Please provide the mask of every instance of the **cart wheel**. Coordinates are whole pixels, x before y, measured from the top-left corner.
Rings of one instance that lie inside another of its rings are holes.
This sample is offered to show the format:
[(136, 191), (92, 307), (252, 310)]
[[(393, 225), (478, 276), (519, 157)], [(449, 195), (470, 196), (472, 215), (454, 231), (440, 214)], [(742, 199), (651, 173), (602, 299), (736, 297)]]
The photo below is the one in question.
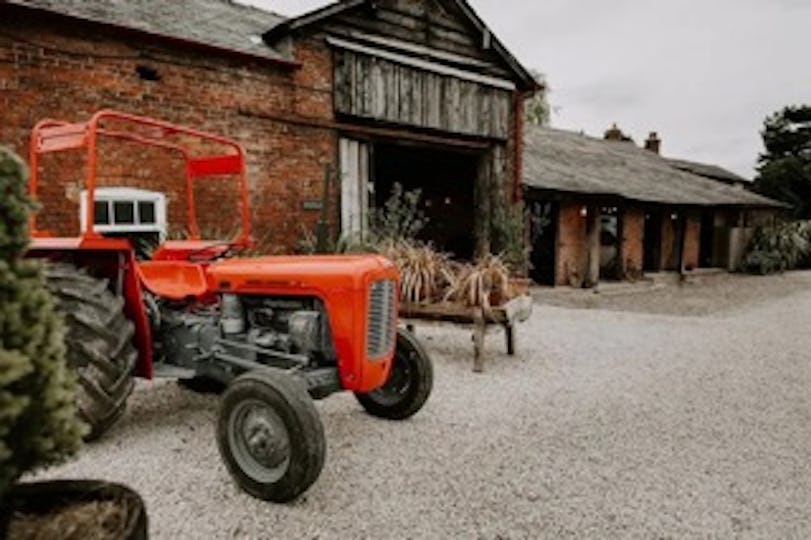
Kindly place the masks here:
[(410, 417), (419, 411), (427, 400), (431, 392), (433, 384), (433, 370), (431, 360), (416, 338), (408, 331), (400, 329), (397, 336), (395, 355), (389, 378), (383, 387), (366, 394), (356, 394), (357, 399), (368, 413), (377, 417), (394, 420), (402, 420)]
[(220, 453), (236, 483), (246, 492), (260, 499), (276, 502), (287, 502), (293, 500), (309, 488), (318, 477), (323, 467), (326, 452), (323, 426), (311, 399), (301, 384), (283, 372), (269, 369), (244, 374), (233, 381), (225, 391), (219, 414), (217, 437)]

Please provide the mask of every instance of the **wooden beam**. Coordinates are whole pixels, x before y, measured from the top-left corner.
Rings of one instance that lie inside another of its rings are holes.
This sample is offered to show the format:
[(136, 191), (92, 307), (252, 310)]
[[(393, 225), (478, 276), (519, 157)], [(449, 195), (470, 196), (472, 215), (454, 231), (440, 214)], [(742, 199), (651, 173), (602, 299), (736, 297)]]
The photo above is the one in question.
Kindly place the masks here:
[(329, 35), (326, 40), (328, 44), (338, 48), (366, 55), (391, 61), (399, 64), (442, 75), (450, 76), (455, 78), (510, 91), (516, 90), (516, 85), (511, 81), (489, 76), (428, 60), (424, 60), (416, 57), (398, 53), (346, 40)]
[(348, 33), (350, 37), (378, 45), (407, 54), (413, 54), (432, 58), (436, 60), (474, 68), (487, 68), (491, 65), (484, 61), (471, 57), (441, 50), (393, 38), (384, 37), (359, 31), (350, 30)]
[(477, 151), (486, 150), (490, 146), (488, 142), (477, 140), (470, 140), (416, 133), (402, 129), (375, 127), (297, 116), (273, 115), (241, 108), (237, 111), (243, 116), (265, 119), (285, 124), (316, 129), (332, 130), (345, 133), (400, 140)]

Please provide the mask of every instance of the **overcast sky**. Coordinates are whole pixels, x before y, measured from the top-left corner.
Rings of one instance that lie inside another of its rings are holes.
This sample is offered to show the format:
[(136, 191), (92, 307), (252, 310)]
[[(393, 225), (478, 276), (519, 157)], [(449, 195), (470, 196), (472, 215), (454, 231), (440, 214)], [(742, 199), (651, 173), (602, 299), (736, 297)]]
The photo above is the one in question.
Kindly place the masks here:
[[(762, 147), (759, 133), (766, 115), (788, 104), (811, 103), (811, 29), (811, 0), (533, 0), (470, 0), (472, 6), (521, 62), (546, 74), (552, 92), (549, 100), (556, 109), (552, 122), (554, 126), (600, 136), (614, 121), (640, 144), (650, 131), (657, 131), (662, 139), (664, 155), (718, 164), (751, 178), (754, 166)], [(322, 0), (242, 0), (291, 17), (327, 3)]]

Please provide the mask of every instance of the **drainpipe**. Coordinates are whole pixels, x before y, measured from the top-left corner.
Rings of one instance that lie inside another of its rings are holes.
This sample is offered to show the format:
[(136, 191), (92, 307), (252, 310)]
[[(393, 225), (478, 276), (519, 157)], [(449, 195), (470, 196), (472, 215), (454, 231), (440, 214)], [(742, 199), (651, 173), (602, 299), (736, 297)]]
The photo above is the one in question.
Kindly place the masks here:
[(524, 148), (523, 129), (525, 121), (525, 111), (524, 104), (526, 99), (535, 93), (532, 91), (526, 91), (516, 90), (514, 93), (514, 145), (515, 150), (514, 161), (514, 166), (513, 193), (512, 195), (513, 203), (517, 203), (521, 198), (521, 187), (523, 179), (523, 152)]

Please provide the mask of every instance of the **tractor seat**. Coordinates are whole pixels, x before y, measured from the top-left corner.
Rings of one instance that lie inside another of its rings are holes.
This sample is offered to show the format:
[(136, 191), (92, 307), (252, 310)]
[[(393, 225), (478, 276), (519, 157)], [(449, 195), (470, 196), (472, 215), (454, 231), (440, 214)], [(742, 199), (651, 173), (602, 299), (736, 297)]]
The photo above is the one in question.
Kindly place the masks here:
[(143, 286), (152, 293), (166, 299), (178, 301), (203, 296), (208, 290), (206, 275), (201, 266), (193, 263), (177, 261), (146, 261), (138, 264), (138, 275)]

